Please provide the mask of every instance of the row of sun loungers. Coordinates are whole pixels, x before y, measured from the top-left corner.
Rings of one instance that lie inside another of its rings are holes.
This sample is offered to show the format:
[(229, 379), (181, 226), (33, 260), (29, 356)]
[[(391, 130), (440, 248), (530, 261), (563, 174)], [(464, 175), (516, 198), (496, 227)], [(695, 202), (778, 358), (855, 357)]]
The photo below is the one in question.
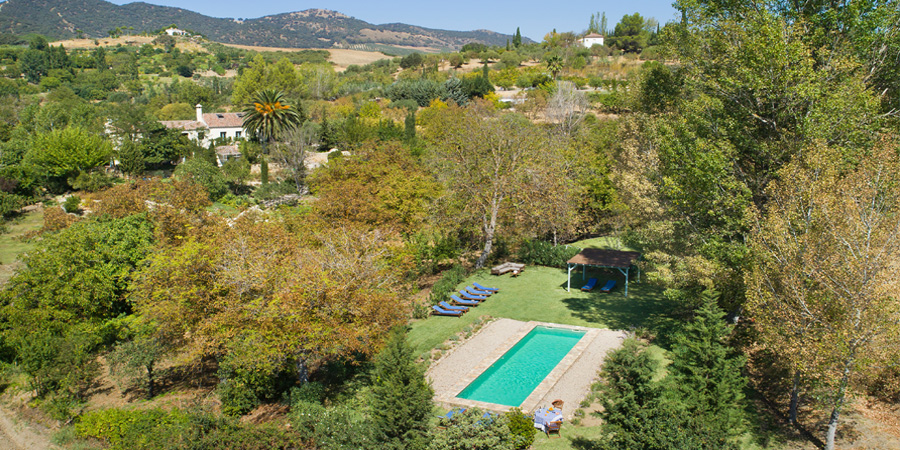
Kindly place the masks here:
[(455, 294), (450, 295), (451, 304), (443, 300), (437, 305), (432, 306), (432, 314), (436, 315), (460, 317), (471, 307), (478, 306), (481, 302), (486, 301), (489, 296), (499, 291), (499, 289), (487, 287), (481, 285), (473, 282), (473, 286), (469, 286)]

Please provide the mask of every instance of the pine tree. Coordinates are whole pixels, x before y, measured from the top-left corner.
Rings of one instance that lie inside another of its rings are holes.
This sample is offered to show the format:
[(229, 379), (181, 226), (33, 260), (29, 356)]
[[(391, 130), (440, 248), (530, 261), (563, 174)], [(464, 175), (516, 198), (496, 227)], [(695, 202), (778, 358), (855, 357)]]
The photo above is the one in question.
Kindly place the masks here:
[(372, 415), (377, 439), (383, 444), (380, 448), (404, 449), (424, 449), (428, 443), (428, 432), (429, 420), (433, 410), (432, 398), (433, 390), (425, 377), (423, 369), (416, 364), (412, 348), (406, 343), (406, 329), (397, 326), (390, 333), (385, 347), (376, 355), (371, 394)]
[(669, 368), (674, 388), (678, 392), (681, 403), (691, 416), (700, 417), (707, 429), (716, 434), (735, 436), (743, 432), (743, 391), (746, 381), (741, 372), (745, 359), (727, 343), (732, 330), (724, 319), (724, 314), (717, 304), (718, 293), (707, 290), (702, 293), (702, 305), (696, 312), (696, 317), (676, 336), (672, 356), (673, 362)]
[(522, 38), (521, 34), (520, 29), (518, 26), (514, 37), (512, 42), (515, 47), (517, 48), (521, 46), (522, 42)]

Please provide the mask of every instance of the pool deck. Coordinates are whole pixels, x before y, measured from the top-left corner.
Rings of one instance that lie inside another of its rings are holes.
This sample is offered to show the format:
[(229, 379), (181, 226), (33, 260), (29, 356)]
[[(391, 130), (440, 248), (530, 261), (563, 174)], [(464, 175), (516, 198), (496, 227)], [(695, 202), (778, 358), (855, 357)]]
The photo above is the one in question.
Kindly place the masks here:
[(625, 336), (625, 332), (539, 322), (524, 322), (507, 319), (500, 319), (486, 326), (462, 345), (430, 367), (427, 374), (435, 390), (435, 400), (446, 407), (475, 407), (500, 412), (510, 410), (509, 406), (470, 400), (457, 397), (460, 392), (501, 357), (536, 326), (544, 326), (583, 331), (587, 332), (551, 372), (525, 400), (520, 407), (524, 412), (530, 412), (541, 406), (548, 406), (555, 398), (565, 401), (564, 414), (567, 420), (589, 392), (591, 383), (595, 379), (607, 352), (611, 349), (619, 347)]

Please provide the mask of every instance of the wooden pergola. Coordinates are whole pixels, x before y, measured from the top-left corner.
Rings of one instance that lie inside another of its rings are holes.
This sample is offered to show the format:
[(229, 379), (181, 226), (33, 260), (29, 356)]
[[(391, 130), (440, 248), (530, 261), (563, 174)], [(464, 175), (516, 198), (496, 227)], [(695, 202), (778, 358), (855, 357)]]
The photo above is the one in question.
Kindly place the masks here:
[(567, 266), (568, 276), (567, 291), (570, 291), (571, 283), (571, 272), (578, 266), (582, 266), (583, 279), (586, 278), (585, 272), (587, 267), (611, 268), (616, 269), (625, 276), (625, 295), (627, 298), (628, 290), (630, 268), (634, 266), (637, 271), (637, 280), (639, 283), (640, 277), (640, 269), (634, 264), (641, 256), (640, 252), (599, 249), (593, 249), (589, 248), (583, 250), (568, 261)]

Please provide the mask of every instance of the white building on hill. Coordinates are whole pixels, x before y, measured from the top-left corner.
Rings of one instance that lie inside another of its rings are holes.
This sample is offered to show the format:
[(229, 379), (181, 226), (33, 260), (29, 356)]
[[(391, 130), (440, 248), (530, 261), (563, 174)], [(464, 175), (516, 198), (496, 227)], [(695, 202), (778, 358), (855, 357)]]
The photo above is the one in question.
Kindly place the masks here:
[(604, 36), (596, 33), (591, 33), (584, 36), (580, 41), (584, 47), (589, 48), (596, 44), (601, 46), (604, 45), (605, 40)]
[(176, 28), (167, 28), (165, 31), (166, 34), (170, 36), (185, 36), (189, 34), (184, 30), (183, 30)]

